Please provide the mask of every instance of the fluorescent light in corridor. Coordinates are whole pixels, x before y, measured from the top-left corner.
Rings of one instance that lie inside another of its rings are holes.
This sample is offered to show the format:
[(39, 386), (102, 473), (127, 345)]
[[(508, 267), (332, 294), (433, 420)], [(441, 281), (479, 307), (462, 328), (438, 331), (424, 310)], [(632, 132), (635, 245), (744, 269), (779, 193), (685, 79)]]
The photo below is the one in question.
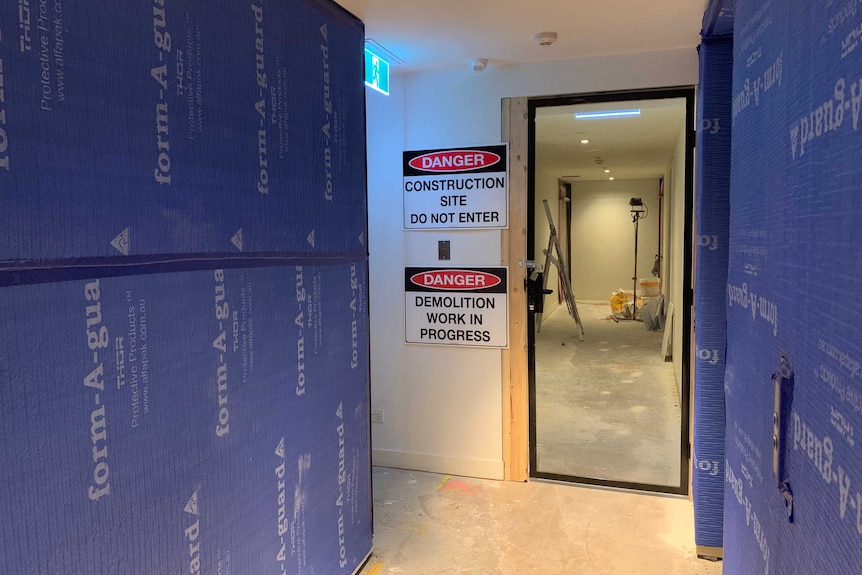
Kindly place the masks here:
[(640, 109), (629, 109), (627, 110), (614, 110), (590, 112), (580, 112), (575, 114), (575, 119), (591, 119), (610, 118), (627, 117), (640, 116)]

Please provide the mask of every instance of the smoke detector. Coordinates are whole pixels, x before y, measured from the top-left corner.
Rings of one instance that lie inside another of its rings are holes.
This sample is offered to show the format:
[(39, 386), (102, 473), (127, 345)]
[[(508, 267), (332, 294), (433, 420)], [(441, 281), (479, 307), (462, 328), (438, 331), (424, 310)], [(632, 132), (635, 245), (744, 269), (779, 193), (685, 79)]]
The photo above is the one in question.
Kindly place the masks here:
[(483, 71), (487, 68), (488, 60), (485, 58), (481, 58), (479, 59), (475, 59), (470, 61), (471, 68), (474, 72), (478, 73)]
[(555, 43), (558, 38), (558, 34), (555, 32), (542, 32), (535, 34), (533, 38), (538, 42), (540, 46), (549, 46)]

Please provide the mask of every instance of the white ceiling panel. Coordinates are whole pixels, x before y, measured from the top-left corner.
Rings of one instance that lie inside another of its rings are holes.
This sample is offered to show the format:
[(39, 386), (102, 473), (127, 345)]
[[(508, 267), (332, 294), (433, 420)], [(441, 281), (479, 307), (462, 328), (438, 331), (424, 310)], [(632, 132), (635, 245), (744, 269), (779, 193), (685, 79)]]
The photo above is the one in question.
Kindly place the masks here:
[[(467, 67), (471, 59), (488, 58), (490, 66), (510, 64), (695, 47), (700, 42), (698, 37), (707, 0), (589, 0), (528, 0), (516, 2), (508, 0), (336, 0), (366, 23), (366, 37), (371, 38), (404, 61), (405, 65), (393, 66), (393, 73), (435, 69)], [(555, 30), (560, 38), (553, 46), (541, 47), (533, 38), (535, 33)]]

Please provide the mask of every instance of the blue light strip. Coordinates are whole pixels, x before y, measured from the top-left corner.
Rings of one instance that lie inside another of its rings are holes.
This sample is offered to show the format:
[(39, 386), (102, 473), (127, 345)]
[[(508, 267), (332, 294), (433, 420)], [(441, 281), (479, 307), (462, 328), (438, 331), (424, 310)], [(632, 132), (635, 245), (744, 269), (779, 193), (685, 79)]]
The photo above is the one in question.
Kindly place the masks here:
[(607, 111), (585, 112), (575, 114), (575, 119), (593, 119), (608, 118), (627, 117), (640, 116), (640, 109), (629, 109), (627, 110), (615, 110)]

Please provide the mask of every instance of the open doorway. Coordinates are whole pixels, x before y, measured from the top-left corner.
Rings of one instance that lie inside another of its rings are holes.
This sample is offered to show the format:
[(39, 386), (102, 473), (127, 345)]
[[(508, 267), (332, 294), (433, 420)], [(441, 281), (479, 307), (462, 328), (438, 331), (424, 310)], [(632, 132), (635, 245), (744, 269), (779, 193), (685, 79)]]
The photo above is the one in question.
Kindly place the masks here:
[(554, 294), (533, 294), (544, 305), (533, 306), (528, 316), (528, 357), (530, 404), (530, 470), (533, 477), (671, 493), (688, 493), (689, 372), (691, 256), (691, 235), (694, 93), (693, 88), (530, 100), (528, 104), (528, 257), (544, 275), (542, 284)]

